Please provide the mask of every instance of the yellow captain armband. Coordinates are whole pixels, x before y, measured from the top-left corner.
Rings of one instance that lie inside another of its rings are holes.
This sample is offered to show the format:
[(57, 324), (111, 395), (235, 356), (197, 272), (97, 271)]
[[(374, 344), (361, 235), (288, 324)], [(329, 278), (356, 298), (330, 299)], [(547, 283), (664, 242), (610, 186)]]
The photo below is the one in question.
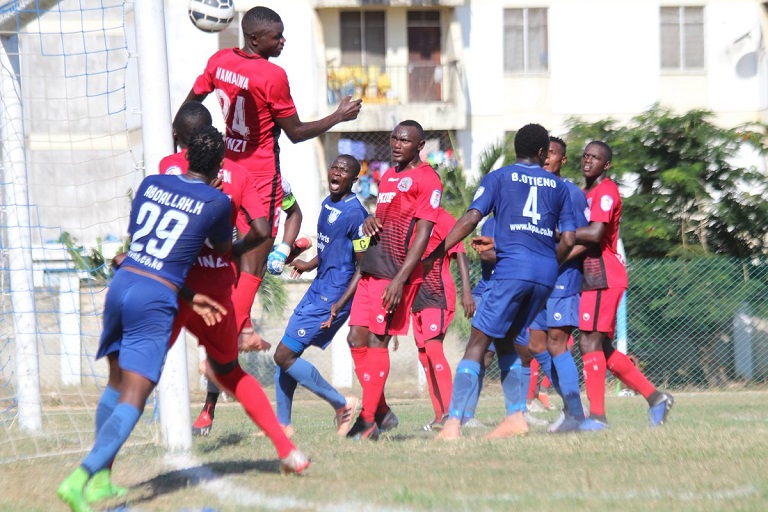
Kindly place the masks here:
[(353, 240), (353, 246), (354, 252), (365, 252), (370, 244), (370, 237), (364, 235), (364, 237)]

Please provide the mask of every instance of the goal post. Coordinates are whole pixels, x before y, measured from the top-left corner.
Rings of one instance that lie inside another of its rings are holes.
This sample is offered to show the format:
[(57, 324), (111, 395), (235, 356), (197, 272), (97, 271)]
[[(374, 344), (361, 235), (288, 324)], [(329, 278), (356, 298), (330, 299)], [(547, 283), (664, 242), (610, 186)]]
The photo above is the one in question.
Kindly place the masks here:
[[(134, 8), (140, 94), (145, 174), (155, 174), (161, 159), (174, 151), (171, 124), (171, 115), (164, 3), (151, 0), (138, 0)], [(183, 331), (167, 356), (162, 376), (158, 385), (160, 418), (164, 447), (171, 451), (185, 451), (191, 449), (192, 443), (186, 345), (186, 337)]]
[(21, 88), (17, 78), (19, 66), (12, 63), (6, 49), (9, 45), (18, 46), (18, 40), (16, 36), (0, 37), (0, 139), (3, 143), (2, 155), (3, 183), (3, 201), (6, 217), (6, 244), (15, 347), (15, 381), (19, 414), (19, 424), (21, 428), (35, 433), (42, 429), (42, 411), (40, 390), (31, 248), (31, 230), (25, 149), (25, 141), (21, 99)]

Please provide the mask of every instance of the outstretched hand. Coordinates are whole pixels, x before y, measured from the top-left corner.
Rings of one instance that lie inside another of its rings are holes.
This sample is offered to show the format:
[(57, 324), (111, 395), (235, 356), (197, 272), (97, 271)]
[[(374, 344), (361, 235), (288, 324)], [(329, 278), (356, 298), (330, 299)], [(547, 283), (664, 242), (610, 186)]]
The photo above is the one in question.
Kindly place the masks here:
[(292, 268), (290, 276), (293, 279), (297, 279), (305, 272), (311, 270), (310, 263), (302, 260), (297, 259), (288, 264)]

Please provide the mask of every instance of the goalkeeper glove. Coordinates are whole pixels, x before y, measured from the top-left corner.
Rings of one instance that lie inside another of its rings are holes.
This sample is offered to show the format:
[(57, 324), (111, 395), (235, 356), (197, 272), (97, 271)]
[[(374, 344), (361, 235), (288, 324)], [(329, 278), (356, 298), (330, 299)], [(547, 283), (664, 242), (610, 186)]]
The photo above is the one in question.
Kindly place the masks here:
[(269, 272), (274, 275), (279, 275), (281, 274), (286, 260), (291, 251), (291, 247), (285, 243), (281, 243), (274, 246), (272, 252), (268, 255), (267, 266)]

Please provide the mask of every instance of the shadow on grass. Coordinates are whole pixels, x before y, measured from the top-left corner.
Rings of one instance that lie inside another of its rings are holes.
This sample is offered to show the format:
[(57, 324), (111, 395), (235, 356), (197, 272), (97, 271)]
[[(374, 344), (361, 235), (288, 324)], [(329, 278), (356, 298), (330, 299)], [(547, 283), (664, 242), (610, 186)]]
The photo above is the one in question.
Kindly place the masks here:
[(142, 495), (131, 499), (132, 504), (151, 501), (160, 496), (196, 486), (234, 474), (243, 475), (250, 473), (279, 473), (279, 460), (231, 460), (207, 463), (188, 468), (161, 473), (150, 479), (137, 484), (132, 488)]
[(226, 435), (214, 438), (209, 438), (206, 443), (202, 443), (198, 446), (198, 450), (203, 453), (209, 453), (218, 451), (222, 448), (228, 446), (232, 446), (240, 444), (245, 439), (252, 436), (250, 434), (234, 433), (230, 433)]

